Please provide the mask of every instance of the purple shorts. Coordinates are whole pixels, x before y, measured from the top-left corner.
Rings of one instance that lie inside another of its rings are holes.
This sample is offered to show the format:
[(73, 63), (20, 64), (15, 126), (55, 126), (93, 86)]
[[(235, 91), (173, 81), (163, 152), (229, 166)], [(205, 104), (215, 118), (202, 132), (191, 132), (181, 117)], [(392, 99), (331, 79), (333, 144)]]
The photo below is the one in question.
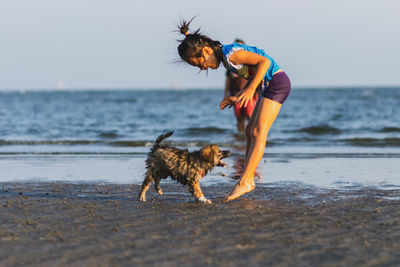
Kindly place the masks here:
[(275, 74), (274, 74), (269, 82), (269, 86), (264, 89), (262, 93), (262, 96), (269, 99), (277, 102), (281, 104), (284, 102), (289, 95), (291, 88), (291, 84), (289, 78), (285, 72), (279, 72)]

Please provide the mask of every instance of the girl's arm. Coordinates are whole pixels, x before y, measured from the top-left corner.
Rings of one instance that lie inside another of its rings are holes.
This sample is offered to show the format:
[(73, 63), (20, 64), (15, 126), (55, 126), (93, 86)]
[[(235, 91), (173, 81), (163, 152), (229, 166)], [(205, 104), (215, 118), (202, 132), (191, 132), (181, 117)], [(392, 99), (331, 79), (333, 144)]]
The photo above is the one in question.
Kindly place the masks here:
[(237, 101), (237, 97), (235, 96), (228, 96), (224, 98), (220, 103), (220, 109), (222, 110), (226, 108), (227, 107), (231, 108), (231, 107), (235, 105)]
[(238, 97), (236, 103), (240, 103), (240, 107), (245, 106), (246, 107), (249, 102), (252, 103), (254, 94), (258, 85), (264, 77), (271, 63), (269, 59), (265, 57), (252, 52), (247, 51), (243, 50), (239, 50), (232, 54), (229, 60), (236, 65), (242, 64), (256, 67), (255, 68), (255, 72), (253, 77), (249, 81), (243, 89), (237, 94), (234, 96)]
[(229, 95), (230, 97), (230, 77), (228, 76), (226, 76), (225, 87), (224, 98), (228, 97)]
[(228, 75), (226, 78), (225, 85), (224, 99), (221, 101), (220, 106), (221, 111), (227, 107), (231, 107), (236, 104), (235, 103), (237, 99), (237, 97), (233, 96), (230, 95), (230, 83), (231, 79)]

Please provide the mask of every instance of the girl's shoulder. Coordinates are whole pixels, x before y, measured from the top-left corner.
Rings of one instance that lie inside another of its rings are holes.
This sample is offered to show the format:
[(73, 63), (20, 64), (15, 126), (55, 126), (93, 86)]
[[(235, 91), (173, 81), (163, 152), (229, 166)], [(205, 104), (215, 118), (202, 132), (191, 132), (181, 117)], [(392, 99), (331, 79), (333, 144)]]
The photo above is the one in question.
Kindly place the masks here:
[(246, 50), (246, 45), (237, 43), (235, 43), (231, 44), (223, 45), (222, 50), (223, 54), (226, 55), (235, 52), (239, 50)]
[(222, 51), (224, 58), (224, 66), (228, 69), (233, 70), (237, 70), (242, 68), (244, 66), (241, 64), (237, 65), (233, 64), (230, 60), (230, 58), (236, 51), (243, 50), (247, 50), (245, 45), (237, 43), (232, 43), (234, 44), (223, 45), (222, 47)]
[(232, 43), (234, 44), (223, 45), (222, 50), (223, 54), (228, 58), (230, 58), (231, 55), (237, 51), (242, 50), (248, 51), (251, 52), (265, 56), (267, 55), (263, 49), (259, 49), (258, 47), (254, 46), (249, 46), (245, 44), (236, 43)]

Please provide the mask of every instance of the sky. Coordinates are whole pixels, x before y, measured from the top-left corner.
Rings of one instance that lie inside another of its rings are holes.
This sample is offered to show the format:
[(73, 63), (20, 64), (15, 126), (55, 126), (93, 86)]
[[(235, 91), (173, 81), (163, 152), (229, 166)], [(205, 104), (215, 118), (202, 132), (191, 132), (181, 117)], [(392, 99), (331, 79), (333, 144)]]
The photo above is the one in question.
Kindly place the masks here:
[(180, 20), (197, 16), (191, 25), (193, 31), (201, 27), (201, 32), (224, 44), (228, 44), (238, 37), (245, 40), (247, 44), (264, 49), (288, 74), (294, 87), (399, 86), (400, 82), (400, 15), (400, 0), (261, 0), (243, 1), (207, 0), (201, 1), (179, 0), (158, 1), (148, 0), (0, 0), (0, 90), (20, 89), (131, 89), (168, 88), (180, 89), (191, 88), (223, 88), (225, 75), (223, 67), (205, 72), (180, 61), (177, 51), (178, 40), (183, 36), (175, 31)]

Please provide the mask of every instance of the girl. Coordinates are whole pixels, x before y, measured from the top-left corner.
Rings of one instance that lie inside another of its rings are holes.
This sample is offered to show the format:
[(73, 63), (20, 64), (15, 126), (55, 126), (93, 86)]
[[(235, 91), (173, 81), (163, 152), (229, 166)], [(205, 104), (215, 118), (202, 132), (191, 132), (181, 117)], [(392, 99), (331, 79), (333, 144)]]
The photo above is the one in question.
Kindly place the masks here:
[[(238, 197), (251, 191), (255, 188), (254, 173), (264, 153), (266, 143), (269, 130), (276, 118), (280, 110), (281, 106), (288, 96), (291, 88), (290, 80), (286, 74), (274, 60), (261, 49), (243, 44), (235, 43), (227, 45), (222, 45), (219, 41), (215, 41), (204, 35), (200, 34), (198, 30), (189, 34), (189, 26), (190, 22), (183, 21), (179, 26), (180, 32), (186, 36), (180, 43), (178, 47), (178, 52), (182, 60), (193, 66), (200, 68), (200, 70), (216, 69), (222, 64), (228, 70), (235, 72), (240, 76), (248, 80), (246, 86), (238, 93), (234, 96), (225, 97), (220, 104), (221, 110), (239, 103), (240, 107), (249, 105), (253, 103), (253, 97), (258, 87), (261, 93), (249, 122), (246, 127), (247, 144), (246, 145), (246, 156), (243, 171), (239, 181), (235, 186), (229, 195), (225, 197), (224, 201), (230, 201)], [(268, 87), (264, 86), (269, 83)]]

